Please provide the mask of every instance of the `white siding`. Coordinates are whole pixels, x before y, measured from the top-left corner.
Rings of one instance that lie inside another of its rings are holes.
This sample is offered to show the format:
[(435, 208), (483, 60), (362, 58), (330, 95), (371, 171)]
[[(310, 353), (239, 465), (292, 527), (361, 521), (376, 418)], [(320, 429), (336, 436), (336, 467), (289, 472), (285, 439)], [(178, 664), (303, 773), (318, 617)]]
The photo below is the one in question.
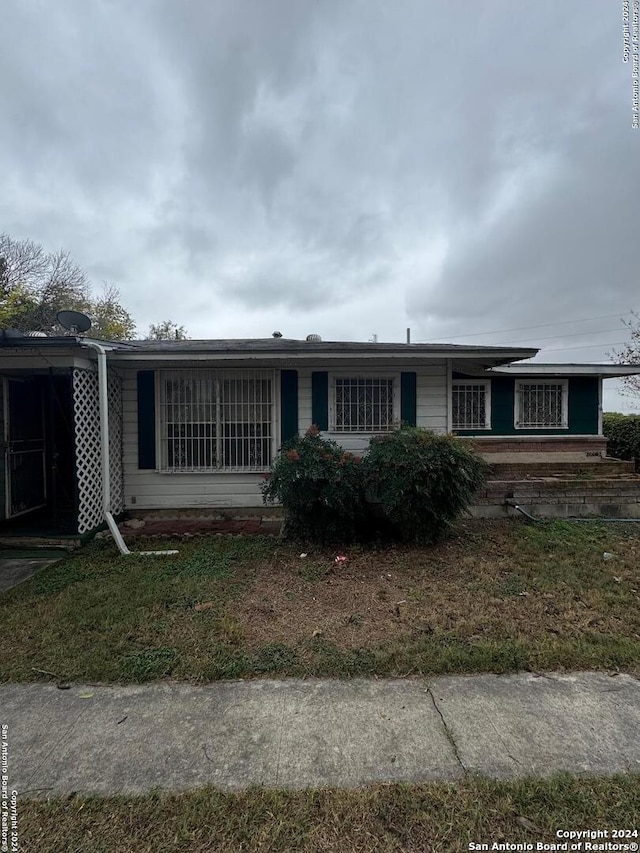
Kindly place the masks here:
[[(417, 426), (443, 433), (447, 432), (447, 364), (443, 361), (429, 366), (415, 368), (407, 364), (397, 368), (392, 372), (398, 374), (403, 371), (416, 371)], [(312, 423), (312, 411), (311, 368), (298, 371), (299, 381), (298, 391), (299, 399), (299, 432), (302, 436)], [(365, 451), (372, 436), (368, 434), (350, 434), (331, 432), (325, 432), (326, 437), (336, 441), (347, 450), (360, 454)], [(374, 370), (370, 367), (364, 368), (360, 366), (353, 369), (354, 375), (364, 374), (367, 370), (376, 375), (387, 371)], [(316, 366), (313, 370), (331, 372), (331, 365)], [(345, 368), (340, 368), (343, 373)]]
[(417, 369), (417, 426), (429, 429), (439, 433), (447, 433), (448, 386), (446, 362)]
[(312, 382), (311, 378), (312, 370), (307, 368), (298, 370), (298, 413), (299, 433), (301, 437), (312, 424)]
[[(138, 469), (137, 428), (137, 370), (129, 369), (124, 372), (123, 391), (123, 447), (125, 508), (130, 509), (173, 509), (219, 507), (262, 507), (260, 487), (264, 476), (260, 474), (226, 473), (199, 473), (177, 474)], [(393, 372), (399, 374), (402, 370), (415, 371), (417, 375), (417, 425), (445, 433), (447, 426), (447, 364), (443, 361), (426, 367), (398, 366)], [(311, 374), (314, 370), (331, 372), (331, 365), (323, 364), (313, 368), (298, 369), (299, 432), (302, 436), (312, 422)], [(366, 434), (350, 435), (329, 432), (324, 434), (348, 450), (358, 453), (365, 452), (371, 436)], [(359, 365), (353, 372), (359, 373), (372, 368)]]
[(184, 474), (162, 473), (151, 470), (138, 469), (137, 424), (137, 370), (125, 370), (123, 384), (123, 451), (125, 508), (129, 510), (142, 509), (168, 509), (232, 507), (262, 507), (262, 497), (259, 487), (263, 480), (262, 474), (225, 473), (192, 473)]

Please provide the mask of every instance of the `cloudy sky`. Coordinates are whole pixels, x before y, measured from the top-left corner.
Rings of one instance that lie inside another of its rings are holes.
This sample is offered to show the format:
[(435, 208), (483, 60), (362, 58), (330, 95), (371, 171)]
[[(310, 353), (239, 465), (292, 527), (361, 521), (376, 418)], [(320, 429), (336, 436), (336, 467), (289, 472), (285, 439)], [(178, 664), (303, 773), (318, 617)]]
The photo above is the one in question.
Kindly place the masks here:
[[(544, 361), (599, 361), (627, 337), (621, 319), (640, 306), (640, 131), (632, 130), (632, 65), (622, 63), (622, 3), (589, 0), (193, 0), (4, 0), (0, 80), (0, 231), (39, 242), (48, 250), (67, 249), (98, 286), (104, 279), (117, 285), (142, 337), (150, 323), (169, 318), (186, 326), (191, 337), (263, 337), (278, 329), (290, 338), (318, 332), (326, 339), (402, 341), (409, 325), (413, 340), (540, 345)], [(606, 407), (630, 410), (637, 404), (619, 397), (612, 385)]]

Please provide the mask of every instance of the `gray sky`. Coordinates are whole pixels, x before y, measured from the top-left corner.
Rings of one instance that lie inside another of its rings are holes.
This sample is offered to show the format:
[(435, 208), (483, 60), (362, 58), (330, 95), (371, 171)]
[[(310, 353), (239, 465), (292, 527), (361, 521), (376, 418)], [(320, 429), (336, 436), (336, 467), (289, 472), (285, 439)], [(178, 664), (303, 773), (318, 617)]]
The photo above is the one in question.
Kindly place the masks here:
[[(276, 329), (293, 338), (317, 331), (326, 339), (403, 340), (410, 325), (413, 340), (541, 345), (545, 361), (598, 361), (627, 336), (619, 317), (640, 306), (640, 131), (632, 130), (631, 65), (622, 63), (622, 5), (614, 0), (260, 0), (94, 0), (4, 0), (0, 62), (0, 231), (39, 242), (48, 250), (66, 248), (96, 283), (113, 281), (143, 336), (149, 323), (169, 318), (185, 325), (191, 337), (269, 336)], [(610, 387), (605, 407), (633, 408)]]

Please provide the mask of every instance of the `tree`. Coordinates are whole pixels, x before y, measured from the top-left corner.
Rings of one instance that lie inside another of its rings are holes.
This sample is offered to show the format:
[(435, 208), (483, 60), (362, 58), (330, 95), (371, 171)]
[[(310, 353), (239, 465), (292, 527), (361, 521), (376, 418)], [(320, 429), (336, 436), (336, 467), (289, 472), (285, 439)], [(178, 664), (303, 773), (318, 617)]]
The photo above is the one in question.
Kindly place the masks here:
[(169, 320), (166, 320), (156, 325), (152, 324), (149, 327), (149, 332), (147, 336), (147, 340), (187, 340), (187, 334), (184, 326), (175, 323)]
[[(5, 294), (0, 296), (0, 328), (14, 327), (24, 330), (34, 328), (32, 321), (36, 314), (38, 307), (38, 302), (25, 286), (18, 284)], [(5, 260), (0, 257), (0, 261)]]
[(109, 340), (125, 340), (134, 338), (136, 331), (135, 323), (132, 318), (119, 302), (120, 296), (119, 290), (113, 285), (104, 282), (102, 295), (90, 303), (88, 313), (92, 321), (91, 336)]
[[(618, 364), (640, 365), (640, 314), (632, 311), (632, 320), (622, 320), (629, 330), (630, 340), (619, 350), (613, 350), (609, 355), (613, 357)], [(621, 380), (625, 393), (631, 396), (640, 396), (640, 376), (629, 376)]]
[(16, 286), (30, 282), (39, 281), (46, 272), (47, 264), (47, 258), (42, 247), (29, 240), (17, 241), (5, 234), (0, 234), (0, 281), (4, 295)]
[(23, 331), (44, 331), (50, 334), (61, 334), (56, 315), (60, 310), (69, 309), (86, 313), (93, 321), (92, 334), (96, 337), (118, 340), (134, 336), (135, 322), (119, 302), (119, 291), (112, 285), (104, 285), (103, 295), (93, 299), (89, 280), (83, 269), (72, 260), (68, 252), (61, 250), (56, 253), (46, 253), (42, 247), (30, 240), (16, 240), (5, 234), (0, 234), (0, 327), (13, 326)]
[(39, 280), (31, 286), (28, 280), (24, 282), (24, 286), (35, 295), (38, 304), (35, 312), (33, 328), (43, 331), (55, 331), (57, 324), (56, 316), (59, 310), (68, 309), (89, 313), (91, 305), (90, 297), (91, 291), (90, 283), (84, 271), (71, 260), (69, 253), (61, 251), (45, 256), (46, 264), (44, 271)]

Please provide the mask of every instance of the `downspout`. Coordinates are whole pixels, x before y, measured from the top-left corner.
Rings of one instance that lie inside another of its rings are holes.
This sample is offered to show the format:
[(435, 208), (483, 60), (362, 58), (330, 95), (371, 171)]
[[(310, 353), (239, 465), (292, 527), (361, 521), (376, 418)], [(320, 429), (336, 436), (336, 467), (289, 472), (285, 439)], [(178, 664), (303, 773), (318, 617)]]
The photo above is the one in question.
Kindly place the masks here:
[(101, 454), (103, 509), (104, 518), (121, 554), (126, 555), (137, 553), (144, 556), (149, 555), (167, 555), (178, 554), (177, 550), (131, 552), (124, 541), (111, 511), (110, 464), (109, 441), (108, 398), (107, 350), (101, 345), (94, 341), (85, 339), (79, 339), (82, 344), (92, 349), (97, 353), (98, 361), (99, 408), (100, 416)]

